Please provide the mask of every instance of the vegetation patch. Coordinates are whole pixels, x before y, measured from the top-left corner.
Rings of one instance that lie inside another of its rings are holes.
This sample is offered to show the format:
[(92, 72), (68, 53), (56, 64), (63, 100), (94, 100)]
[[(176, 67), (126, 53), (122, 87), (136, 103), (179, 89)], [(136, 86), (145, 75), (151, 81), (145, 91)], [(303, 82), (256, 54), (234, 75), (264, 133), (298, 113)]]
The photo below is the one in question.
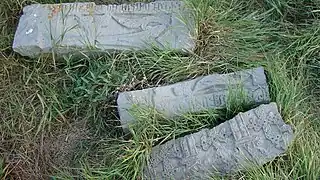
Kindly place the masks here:
[[(316, 0), (188, 0), (188, 4), (194, 9), (197, 22), (197, 47), (193, 54), (187, 55), (169, 51), (152, 50), (143, 52), (124, 53), (75, 57), (71, 56), (60, 58), (50, 55), (33, 59), (22, 57), (12, 51), (11, 47), (16, 27), (23, 7), (35, 1), (13, 0), (2, 0), (0, 4), (0, 115), (0, 176), (5, 179), (46, 179), (50, 177), (54, 179), (140, 179), (142, 175), (142, 168), (153, 146), (174, 138), (197, 131), (204, 127), (212, 127), (231, 118), (239, 112), (252, 108), (242, 106), (242, 101), (229, 101), (226, 109), (219, 111), (207, 111), (195, 114), (187, 114), (178, 119), (167, 119), (152, 110), (136, 108), (138, 123), (130, 127), (130, 135), (124, 133), (119, 126), (116, 104), (116, 97), (119, 92), (159, 86), (214, 73), (223, 73), (261, 66), (266, 70), (272, 101), (276, 102), (285, 121), (294, 126), (295, 140), (286, 154), (261, 167), (239, 173), (227, 178), (244, 179), (318, 179), (320, 175), (319, 112), (320, 98), (320, 20), (320, 3)], [(39, 0), (38, 3), (57, 3), (52, 0)], [(103, 1), (103, 3), (118, 3), (114, 1)], [(212, 177), (216, 179), (224, 177)]]

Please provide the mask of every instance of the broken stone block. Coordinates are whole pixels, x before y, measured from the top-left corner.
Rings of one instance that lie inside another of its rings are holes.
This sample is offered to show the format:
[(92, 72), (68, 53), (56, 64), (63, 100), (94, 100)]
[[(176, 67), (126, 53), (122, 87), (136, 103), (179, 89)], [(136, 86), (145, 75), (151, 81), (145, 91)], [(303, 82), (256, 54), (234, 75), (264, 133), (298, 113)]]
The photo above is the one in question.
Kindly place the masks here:
[(195, 22), (190, 9), (181, 1), (158, 1), (149, 3), (140, 3), (116, 5), (97, 5), (93, 2), (89, 3), (73, 3), (51, 4), (35, 4), (27, 6), (23, 9), (23, 14), (20, 19), (13, 43), (13, 50), (24, 56), (34, 57), (42, 53), (48, 53), (55, 52), (59, 54), (82, 52), (109, 52), (121, 50), (142, 50), (154, 47), (162, 49), (170, 49), (182, 51), (192, 51), (195, 45), (193, 38), (195, 31)]
[(128, 128), (128, 124), (134, 121), (134, 117), (130, 113), (130, 109), (135, 105), (144, 106), (150, 108), (154, 108), (166, 117), (170, 118), (190, 112), (196, 112), (216, 108), (225, 108), (228, 98), (232, 98), (232, 93), (239, 97), (241, 92), (246, 95), (248, 100), (253, 104), (269, 103), (270, 101), (268, 85), (263, 67), (251, 69), (227, 74), (215, 74), (194, 79), (166, 86), (127, 92), (123, 92), (119, 94), (117, 101), (121, 124), (124, 129)]
[(153, 148), (147, 165), (144, 169), (144, 174), (146, 179), (173, 179), (177, 180), (190, 179), (209, 179), (210, 176), (217, 175), (224, 175), (247, 169), (254, 167), (260, 166), (272, 160), (276, 157), (282, 154), (287, 150), (288, 146), (294, 137), (293, 131), (290, 125), (285, 124), (278, 111), (276, 103), (269, 104), (260, 106), (244, 113), (240, 113), (232, 119), (211, 129), (204, 129), (199, 132), (192, 134), (173, 140), (171, 140), (162, 145), (159, 145)]

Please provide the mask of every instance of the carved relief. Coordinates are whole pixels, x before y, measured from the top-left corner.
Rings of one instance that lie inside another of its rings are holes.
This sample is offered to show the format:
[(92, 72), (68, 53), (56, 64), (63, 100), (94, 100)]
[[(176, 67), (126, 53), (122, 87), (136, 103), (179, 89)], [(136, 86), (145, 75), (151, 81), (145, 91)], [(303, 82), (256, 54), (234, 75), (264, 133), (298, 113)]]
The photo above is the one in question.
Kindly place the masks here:
[[(160, 148), (155, 148), (151, 156), (156, 156), (157, 153), (162, 154), (161, 158), (164, 166), (151, 164), (147, 168), (152, 170), (150, 175), (146, 176), (150, 179), (194, 179), (207, 179), (210, 174), (215, 172), (221, 175), (238, 171), (244, 168), (250, 168), (252, 164), (262, 165), (266, 163), (284, 152), (287, 147), (286, 145), (292, 141), (293, 137), (291, 126), (284, 124), (278, 111), (275, 102), (267, 105), (262, 105), (245, 113), (241, 113), (232, 119), (210, 130), (205, 128), (200, 132), (183, 137), (176, 140), (169, 141), (170, 146), (163, 145), (159, 145)], [(263, 124), (263, 119), (267, 119)], [(259, 120), (258, 117), (263, 118)], [(262, 124), (257, 126), (258, 123)]]
[(254, 113), (248, 113), (248, 122), (247, 127), (249, 130), (252, 129), (257, 132), (260, 131), (263, 125), (263, 124), (260, 123), (257, 119), (257, 118)]
[(271, 111), (267, 114), (266, 120), (270, 123), (268, 124), (274, 124), (278, 125), (281, 121), (278, 120), (282, 118), (277, 116)]
[(285, 135), (293, 134), (293, 131), (290, 125), (284, 124), (282, 125), (281, 125), (279, 129), (280, 129), (281, 133)]
[(264, 147), (265, 141), (264, 143), (265, 139), (264, 138), (259, 136), (254, 136), (256, 137), (253, 137), (251, 142), (247, 142), (242, 145), (242, 149), (246, 151), (250, 155), (252, 162), (256, 163), (259, 165), (264, 164), (263, 161), (264, 161), (264, 157), (269, 157), (270, 153), (269, 154), (270, 150), (267, 146), (267, 148)]
[(263, 101), (268, 98), (269, 98), (269, 94), (268, 87), (266, 86), (263, 86), (259, 87), (256, 89), (251, 93), (252, 99), (252, 101), (259, 101), (259, 102)]
[(209, 135), (208, 137), (207, 131), (205, 134), (201, 135), (200, 140), (200, 145), (203, 151), (208, 151), (209, 149), (210, 148), (211, 148), (213, 140)]
[(283, 147), (284, 143), (283, 145), (282, 135), (278, 132), (280, 131), (274, 132), (274, 131), (271, 125), (265, 125), (263, 129), (264, 131), (265, 136), (270, 142), (271, 140), (271, 143), (275, 145), (276, 148), (280, 148)]
[(157, 1), (159, 2), (145, 3), (135, 3), (131, 4), (115, 5), (107, 5), (107, 11), (116, 12), (131, 12), (150, 11), (157, 11), (161, 10), (166, 11), (175, 9), (179, 9), (181, 10), (184, 8), (180, 2), (176, 1)]
[(255, 110), (253, 111), (255, 115), (258, 119), (257, 118), (258, 122), (261, 121), (263, 122), (263, 126), (264, 125), (268, 123), (268, 121), (265, 117), (264, 119), (265, 115), (265, 109), (261, 108), (255, 108), (257, 109), (253, 109)]
[[(166, 13), (150, 15), (149, 13), (141, 14), (135, 14), (115, 13), (115, 14), (103, 16), (99, 22), (102, 23), (97, 30), (97, 40), (98, 45), (103, 46), (110, 46), (118, 44), (124, 47), (132, 47), (132, 48), (141, 46), (142, 43), (146, 44), (147, 42), (154, 43), (162, 48), (166, 46), (160, 39), (169, 31), (172, 24), (172, 13)], [(116, 31), (110, 31), (110, 29), (116, 29)], [(149, 38), (152, 37), (152, 39)]]
[[(194, 20), (190, 13), (191, 9), (186, 9), (184, 3), (180, 1), (159, 1), (151, 3), (141, 3), (118, 5), (95, 5), (95, 3), (69, 3), (38, 5), (29, 5), (24, 9), (24, 13), (20, 20), (16, 35), (16, 40), (13, 46), (20, 54), (27, 56), (37, 55), (41, 53), (51, 53), (53, 49), (59, 54), (74, 52), (74, 46), (78, 49), (89, 50), (93, 48), (106, 51), (139, 49), (148, 49), (154, 46), (160, 49), (168, 48), (183, 51), (193, 50), (195, 44), (191, 35), (194, 34)], [(41, 42), (46, 44), (42, 46), (39, 45), (40, 42), (34, 41), (31, 35), (44, 38)], [(47, 27), (37, 29), (37, 25), (41, 23)], [(23, 47), (33, 49), (30, 51), (24, 51)], [(25, 31), (22, 38), (17, 39), (21, 35), (21, 31)], [(68, 47), (68, 49), (60, 47)], [(27, 30), (24, 28), (28, 26)]]
[(212, 141), (223, 143), (225, 143), (227, 139), (229, 139), (231, 137), (232, 133), (228, 126), (224, 124), (218, 129), (220, 130), (214, 131), (215, 130), (210, 131), (210, 138), (214, 140)]
[(253, 141), (252, 144), (253, 142), (253, 147), (257, 149), (263, 156), (267, 156), (269, 155), (268, 151), (269, 153), (268, 147), (266, 148), (264, 148), (264, 139), (261, 137), (257, 136)]
[[(255, 76), (265, 76), (263, 68), (255, 68), (257, 69), (252, 69), (229, 74), (218, 75), (218, 74), (201, 77), (195, 79), (166, 86), (147, 89), (139, 91), (124, 92), (136, 97), (133, 101), (128, 101), (123, 98), (118, 98), (118, 106), (120, 113), (120, 120), (127, 120), (123, 122), (134, 120), (134, 118), (124, 111), (120, 111), (126, 107), (135, 104), (139, 104), (139, 99), (151, 99), (152, 103), (147, 101), (145, 105), (155, 109), (162, 113), (165, 117), (172, 118), (190, 112), (197, 112), (209, 109), (216, 109), (225, 107), (227, 103), (229, 88), (229, 84), (227, 82), (231, 79), (243, 77), (245, 81), (242, 88), (249, 93), (252, 89), (256, 89), (260, 87), (268, 87), (266, 81), (260, 82), (256, 82), (257, 86), (252, 87), (252, 78), (258, 79), (260, 78)], [(252, 100), (253, 103), (258, 104), (270, 101), (269, 95), (265, 95), (263, 99)], [(247, 128), (241, 124), (240, 125), (243, 130)], [(237, 82), (242, 82), (234, 80), (233, 85)], [(254, 77), (247, 74), (254, 74)], [(119, 97), (121, 97), (120, 93)]]

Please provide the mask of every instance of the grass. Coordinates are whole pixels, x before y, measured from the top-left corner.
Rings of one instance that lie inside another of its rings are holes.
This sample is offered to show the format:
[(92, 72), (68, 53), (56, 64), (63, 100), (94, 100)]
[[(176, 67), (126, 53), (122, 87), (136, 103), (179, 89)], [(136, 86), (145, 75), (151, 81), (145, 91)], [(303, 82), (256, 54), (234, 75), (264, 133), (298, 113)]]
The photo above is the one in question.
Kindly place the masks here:
[[(252, 67), (263, 66), (267, 72), (272, 101), (277, 102), (284, 120), (294, 126), (296, 137), (286, 154), (261, 167), (238, 173), (226, 178), (243, 179), (319, 179), (320, 175), (319, 113), (320, 95), (320, 61), (319, 56), (320, 28), (319, 23), (320, 5), (317, 0), (196, 0), (187, 0), (195, 10), (198, 38), (195, 53), (190, 55), (184, 55), (176, 52), (155, 50), (99, 56), (67, 57), (53, 60), (50, 55), (32, 59), (22, 57), (12, 51), (11, 46), (21, 10), (23, 6), (34, 1), (4, 0), (0, 2), (0, 93), (1, 97), (0, 102), (0, 156), (1, 161), (0, 174), (3, 179), (70, 179), (74, 178), (93, 179), (139, 179), (142, 175), (142, 168), (153, 145), (187, 134), (195, 132), (204, 127), (212, 127), (232, 117), (239, 112), (251, 109), (233, 101), (228, 102), (228, 108), (222, 111), (207, 111), (195, 114), (188, 114), (177, 120), (166, 119), (154, 111), (145, 109), (137, 109), (138, 123), (130, 128), (132, 136), (126, 136), (119, 127), (115, 100), (118, 92), (134, 90), (169, 84), (207, 74), (231, 72)], [(56, 1), (38, 0), (42, 3), (53, 3)], [(106, 1), (112, 4), (116, 1)]]

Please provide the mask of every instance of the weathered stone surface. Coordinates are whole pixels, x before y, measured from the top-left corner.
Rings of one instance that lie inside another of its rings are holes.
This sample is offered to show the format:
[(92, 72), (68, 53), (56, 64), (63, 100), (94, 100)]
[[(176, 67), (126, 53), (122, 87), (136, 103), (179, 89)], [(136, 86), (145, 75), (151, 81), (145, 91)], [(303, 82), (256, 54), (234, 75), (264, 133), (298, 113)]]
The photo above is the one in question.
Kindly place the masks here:
[(199, 132), (166, 142), (165, 144), (154, 147), (147, 165), (144, 169), (145, 179), (206, 179), (213, 174), (217, 173), (221, 175), (227, 174), (255, 166), (260, 166), (264, 164), (285, 152), (294, 137), (291, 126), (284, 123), (279, 112), (278, 112), (276, 103), (269, 104), (260, 106), (244, 113), (240, 113), (232, 119), (212, 129), (204, 129)]
[(95, 50), (99, 51), (130, 50), (141, 50), (149, 48), (153, 46), (163, 49), (167, 48), (186, 51), (193, 50), (194, 44), (192, 37), (194, 35), (195, 23), (190, 11), (182, 1), (158, 1), (157, 2), (116, 5), (95, 5), (95, 3), (73, 3), (51, 4), (35, 4), (27, 6), (23, 9), (24, 14), (21, 17), (15, 36), (13, 47), (14, 50), (22, 55), (34, 57), (42, 53), (49, 53), (54, 51), (60, 54), (76, 52), (80, 50), (87, 51), (91, 51)]
[(215, 74), (194, 79), (166, 86), (146, 89), (135, 91), (120, 93), (117, 100), (121, 124), (126, 129), (128, 124), (134, 120), (133, 116), (130, 115), (130, 109), (134, 104), (154, 108), (160, 112), (165, 116), (170, 118), (176, 116), (189, 112), (197, 112), (208, 109), (215, 108), (223, 108), (226, 104), (229, 92), (240, 91), (240, 87), (246, 94), (249, 100), (256, 104), (270, 102), (268, 85), (267, 84), (263, 67), (227, 74)]

